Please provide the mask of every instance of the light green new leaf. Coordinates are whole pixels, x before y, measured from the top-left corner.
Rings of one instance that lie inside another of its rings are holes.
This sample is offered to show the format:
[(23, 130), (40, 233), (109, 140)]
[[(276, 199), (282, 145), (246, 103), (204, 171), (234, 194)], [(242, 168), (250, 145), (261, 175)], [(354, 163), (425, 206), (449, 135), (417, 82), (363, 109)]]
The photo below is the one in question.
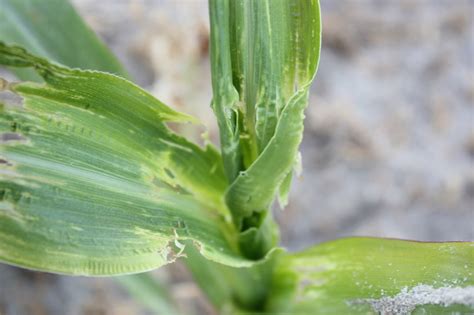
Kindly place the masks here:
[(171, 132), (165, 125), (166, 121), (186, 121), (190, 118), (172, 110), (135, 85), (119, 77), (102, 72), (74, 70), (53, 64), (27, 53), (23, 49), (0, 44), (0, 64), (11, 66), (32, 67), (44, 78), (47, 84), (27, 83), (10, 84), (7, 88), (24, 98), (24, 108), (6, 106), (0, 114), (0, 127), (6, 137), (11, 139), (10, 133), (20, 134), (22, 138), (2, 143), (0, 149), (2, 160), (0, 183), (0, 260), (24, 267), (47, 271), (72, 274), (104, 275), (130, 273), (153, 269), (172, 260), (175, 255), (170, 253), (170, 245), (180, 246), (179, 239), (192, 239), (206, 258), (234, 266), (242, 266), (252, 264), (237, 254), (236, 236), (223, 200), (226, 181), (220, 156), (213, 147), (208, 146), (204, 150)]
[(210, 8), (212, 44), (211, 49), (214, 98), (213, 105), (220, 126), (223, 158), (233, 161), (225, 164), (231, 185), (226, 197), (230, 209), (238, 227), (242, 228), (244, 218), (250, 219), (258, 213), (267, 211), (280, 185), (286, 185), (282, 189), (283, 198), (291, 180), (290, 173), (295, 162), (303, 131), (304, 110), (307, 105), (308, 91), (318, 65), (321, 39), (321, 25), (319, 3), (315, 0), (290, 1), (282, 0), (235, 1), (221, 0), (210, 1)]
[(474, 243), (464, 242), (429, 243), (388, 239), (364, 238), (349, 238), (324, 243), (298, 253), (283, 256), (276, 268), (272, 285), (273, 292), (266, 310), (279, 314), (379, 314), (407, 314), (412, 311), (419, 312), (425, 311), (430, 314), (452, 314), (452, 312), (469, 313), (474, 311)]
[[(99, 70), (119, 75), (125, 78), (129, 76), (115, 57), (88, 26), (84, 23), (71, 4), (66, 0), (0, 0), (0, 40), (8, 44), (15, 44), (26, 48), (31, 52), (39, 56), (55, 61), (73, 68)], [(35, 78), (41, 78), (29, 69), (12, 69), (20, 79), (29, 80)]]

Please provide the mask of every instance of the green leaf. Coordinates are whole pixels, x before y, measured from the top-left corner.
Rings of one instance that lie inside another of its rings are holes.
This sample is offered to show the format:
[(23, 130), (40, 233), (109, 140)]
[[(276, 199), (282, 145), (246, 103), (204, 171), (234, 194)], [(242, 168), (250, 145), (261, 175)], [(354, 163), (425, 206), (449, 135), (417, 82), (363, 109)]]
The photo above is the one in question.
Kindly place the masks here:
[(166, 288), (162, 285), (149, 273), (142, 273), (139, 274), (116, 277), (116, 280), (126, 288), (130, 294), (148, 308), (158, 314), (175, 315), (179, 314), (179, 312), (174, 304), (172, 298)]
[(239, 147), (239, 113), (237, 108), (238, 94), (233, 85), (232, 78), (232, 68), (230, 52), (231, 43), (229, 36), (230, 29), (229, 20), (229, 0), (209, 0), (211, 28), (210, 36), (211, 50), (211, 59), (212, 81), (213, 94), (212, 107), (217, 118), (220, 132), (221, 151), (228, 181), (232, 182), (241, 168), (241, 160), (242, 158)]
[[(321, 32), (319, 6), (317, 1), (304, 1), (290, 2), (282, 0), (248, 1), (217, 1), (211, 1), (211, 34), (214, 45), (212, 47), (214, 91), (213, 109), (221, 109), (226, 115), (221, 115), (217, 112), (219, 122), (234, 122), (228, 129), (240, 134), (240, 148), (229, 138), (222, 134), (227, 131), (221, 129), (221, 141), (243, 154), (247, 156), (246, 169), (241, 168), (227, 195), (227, 200), (237, 222), (257, 211), (265, 211), (274, 198), (276, 190), (291, 170), (295, 161), (298, 147), (302, 137), (304, 110), (307, 105), (308, 89), (316, 71), (319, 58)], [(242, 119), (242, 128), (235, 122)], [(234, 120), (230, 119), (231, 113), (235, 113)], [(238, 92), (238, 103), (234, 92)], [(224, 157), (227, 151), (223, 146)]]
[(446, 314), (457, 311), (473, 312), (474, 308), (474, 242), (464, 242), (428, 243), (388, 239), (364, 238), (349, 238), (324, 243), (298, 253), (283, 256), (276, 268), (272, 285), (273, 292), (267, 307), (267, 311), (284, 314), (374, 314), (379, 312), (383, 314), (401, 313), (406, 314), (412, 311), (431, 310), (430, 314)]
[[(304, 109), (307, 105), (309, 87), (315, 75), (319, 60), (321, 40), (321, 24), (319, 2), (315, 0), (289, 1), (282, 0), (236, 0), (210, 0), (211, 35), (211, 55), (214, 98), (212, 104), (219, 123), (223, 158), (227, 176), (231, 184), (226, 194), (226, 200), (238, 230), (254, 229), (254, 235), (262, 234), (258, 229), (269, 227), (264, 225), (266, 214), (280, 187), (283, 204), (291, 183), (291, 171), (295, 164), (303, 132)], [(276, 244), (273, 238), (269, 244), (250, 244), (246, 241), (241, 242), (241, 250), (248, 256), (246, 249), (250, 247), (267, 250)], [(259, 242), (252, 237), (245, 237), (249, 241)]]
[(11, 66), (32, 67), (44, 78), (46, 84), (30, 83), (9, 84), (7, 88), (21, 96), (24, 101), (23, 107), (5, 106), (0, 115), (0, 129), (8, 139), (12, 133), (21, 134), (21, 139), (1, 143), (0, 152), (3, 161), (0, 171), (0, 261), (38, 270), (72, 274), (103, 275), (133, 273), (153, 269), (171, 261), (180, 253), (171, 253), (172, 244), (181, 247), (179, 240), (191, 239), (206, 258), (234, 266), (248, 266), (253, 263), (238, 254), (236, 234), (223, 200), (226, 183), (221, 157), (211, 145), (203, 149), (171, 132), (164, 123), (168, 121), (183, 122), (191, 118), (169, 108), (135, 85), (119, 77), (103, 72), (75, 70), (52, 64), (45, 60), (31, 55), (22, 49), (0, 44), (0, 64)]
[(229, 161), (226, 165), (231, 183), (238, 175), (238, 171), (248, 167), (266, 147), (274, 135), (283, 110), (299, 92), (306, 91), (315, 74), (319, 58), (321, 29), (318, 1), (310, 0), (291, 2), (284, 0), (235, 1), (223, 0), (210, 0), (211, 37), (211, 58), (214, 98), (212, 104), (220, 126), (222, 147), (224, 162), (227, 156)]
[[(116, 58), (84, 22), (67, 0), (0, 0), (0, 40), (6, 43), (19, 45), (26, 48), (36, 55), (55, 61), (73, 68), (90, 69), (105, 71), (127, 78), (128, 75)], [(18, 77), (24, 80), (41, 79), (34, 72), (28, 69), (14, 69)]]

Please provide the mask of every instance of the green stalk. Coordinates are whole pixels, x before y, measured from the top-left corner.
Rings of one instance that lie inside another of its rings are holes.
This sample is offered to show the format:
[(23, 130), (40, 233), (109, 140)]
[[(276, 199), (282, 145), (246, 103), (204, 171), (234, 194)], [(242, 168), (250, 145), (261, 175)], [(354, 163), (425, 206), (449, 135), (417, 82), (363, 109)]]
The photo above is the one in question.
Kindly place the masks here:
[(190, 244), (186, 248), (185, 252), (187, 257), (184, 261), (187, 266), (192, 273), (194, 279), (218, 311), (223, 314), (249, 313), (256, 314), (264, 311), (265, 306), (268, 302), (274, 267), (280, 254), (280, 251), (276, 251), (264, 261), (249, 268), (233, 268), (207, 260), (198, 251), (195, 247)]

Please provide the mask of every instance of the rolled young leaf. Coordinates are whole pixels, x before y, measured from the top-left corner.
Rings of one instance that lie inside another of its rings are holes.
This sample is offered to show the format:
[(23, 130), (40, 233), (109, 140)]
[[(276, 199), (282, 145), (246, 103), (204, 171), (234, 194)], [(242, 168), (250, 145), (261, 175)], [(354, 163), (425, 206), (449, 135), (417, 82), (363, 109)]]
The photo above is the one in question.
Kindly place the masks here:
[(22, 67), (32, 67), (45, 79), (46, 85), (28, 82), (10, 84), (6, 87), (23, 98), (24, 107), (4, 106), (0, 116), (0, 128), (9, 141), (1, 143), (0, 154), (2, 159), (0, 178), (0, 260), (27, 268), (69, 274), (106, 275), (132, 273), (153, 269), (173, 260), (178, 255), (170, 252), (173, 244), (180, 248), (179, 239), (190, 239), (198, 246), (201, 253), (209, 259), (233, 266), (247, 266), (253, 264), (238, 255), (236, 232), (228, 220), (229, 214), (223, 202), (226, 181), (220, 156), (212, 146), (203, 149), (171, 132), (165, 125), (166, 121), (185, 121), (191, 118), (169, 108), (135, 85), (119, 77), (102, 72), (74, 70), (56, 65), (27, 53), (23, 49), (0, 44), (0, 64)]
[[(14, 44), (22, 46), (37, 55), (55, 61), (73, 68), (99, 70), (115, 74), (127, 79), (128, 75), (116, 58), (84, 22), (67, 0), (0, 0), (0, 40), (10, 45)], [(20, 79), (26, 80), (41, 79), (31, 69), (12, 69)]]
[(435, 314), (470, 313), (474, 311), (474, 242), (454, 242), (436, 243), (370, 238), (348, 238), (324, 243), (298, 253), (282, 256), (273, 275), (272, 292), (266, 311), (279, 314), (408, 314), (414, 311)]
[[(249, 248), (253, 248), (247, 255), (255, 258), (262, 255), (275, 244), (275, 239), (269, 238), (269, 231), (273, 230), (271, 216), (266, 215), (279, 189), (283, 205), (291, 182), (291, 173), (297, 158), (298, 148), (302, 138), (304, 113), (307, 103), (309, 87), (314, 77), (318, 65), (321, 39), (321, 25), (319, 3), (315, 0), (290, 1), (278, 0), (245, 1), (211, 0), (210, 5), (211, 29), (211, 48), (213, 87), (214, 94), (213, 107), (219, 122), (223, 156), (230, 186), (226, 194), (226, 200), (237, 228), (246, 234), (241, 239), (241, 248), (244, 252)], [(267, 240), (259, 243), (256, 239)]]
[(245, 107), (245, 125), (250, 126), (246, 130), (254, 129), (259, 153), (248, 167), (240, 173), (227, 192), (227, 201), (237, 223), (256, 212), (266, 211), (273, 200), (278, 189), (295, 165), (303, 132), (304, 109), (306, 108), (309, 89), (318, 65), (321, 40), (321, 21), (318, 1), (308, 0), (292, 2), (276, 0), (278, 1), (244, 1), (240, 9), (244, 13), (236, 13), (237, 18), (242, 16), (243, 20), (235, 25), (242, 25), (242, 36), (236, 36), (240, 41), (235, 42), (236, 50), (242, 50), (236, 58), (242, 65), (242, 71), (235, 74), (235, 78), (241, 78), (239, 90)]

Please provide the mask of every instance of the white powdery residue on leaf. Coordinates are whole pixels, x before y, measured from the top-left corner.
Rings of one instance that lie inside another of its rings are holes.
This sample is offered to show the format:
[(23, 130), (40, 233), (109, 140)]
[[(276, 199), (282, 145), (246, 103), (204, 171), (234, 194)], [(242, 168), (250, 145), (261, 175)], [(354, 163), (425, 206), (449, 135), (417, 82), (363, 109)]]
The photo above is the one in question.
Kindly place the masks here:
[(419, 285), (410, 289), (406, 288), (403, 288), (400, 293), (392, 297), (383, 297), (379, 299), (358, 299), (350, 302), (351, 305), (357, 305), (369, 303), (376, 312), (383, 315), (394, 314), (410, 314), (417, 306), (428, 305), (438, 305), (446, 307), (457, 304), (469, 306), (474, 308), (474, 286), (462, 287), (445, 287), (435, 288), (429, 285)]

